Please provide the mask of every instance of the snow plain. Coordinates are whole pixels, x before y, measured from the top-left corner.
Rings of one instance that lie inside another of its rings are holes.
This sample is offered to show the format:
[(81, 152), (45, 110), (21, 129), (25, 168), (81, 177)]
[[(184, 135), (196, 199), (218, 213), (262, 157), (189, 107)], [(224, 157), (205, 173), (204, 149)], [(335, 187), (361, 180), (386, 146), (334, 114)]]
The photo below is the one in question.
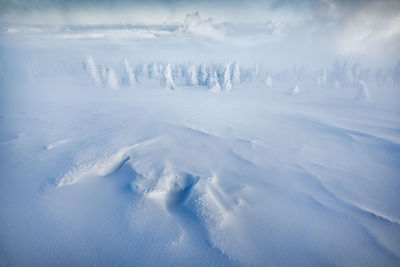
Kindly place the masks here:
[(0, 265), (7, 266), (344, 266), (399, 266), (400, 260), (400, 90), (397, 84), (385, 87), (371, 86), (369, 101), (356, 100), (360, 90), (354, 87), (318, 87), (311, 81), (299, 82), (299, 93), (291, 94), (292, 82), (273, 83), (271, 88), (262, 83), (243, 83), (230, 92), (213, 93), (203, 86), (187, 86), (177, 83), (177, 90), (164, 90), (157, 79), (142, 78), (136, 88), (120, 87), (114, 89), (93, 85), (81, 65), (87, 55), (92, 55), (97, 64), (119, 64), (126, 56), (131, 62), (161, 55), (162, 51), (144, 53), (147, 42), (137, 50), (111, 37), (110, 47), (91, 38), (72, 42), (50, 33), (34, 36), (25, 33), (23, 37), (3, 34), (1, 56), (5, 64), (1, 67), (0, 152)]

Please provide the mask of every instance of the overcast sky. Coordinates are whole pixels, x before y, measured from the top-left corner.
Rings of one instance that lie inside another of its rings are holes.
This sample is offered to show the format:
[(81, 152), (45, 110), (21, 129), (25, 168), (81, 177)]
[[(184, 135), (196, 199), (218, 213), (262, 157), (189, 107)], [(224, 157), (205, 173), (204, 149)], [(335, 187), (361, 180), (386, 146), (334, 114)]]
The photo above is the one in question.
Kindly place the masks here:
[(215, 23), (230, 22), (238, 23), (243, 22), (260, 22), (275, 21), (286, 25), (284, 34), (286, 35), (285, 42), (291, 42), (292, 48), (314, 45), (321, 54), (323, 47), (327, 47), (326, 53), (334, 52), (339, 55), (359, 55), (368, 56), (372, 60), (383, 61), (387, 60), (391, 61), (400, 60), (400, 0), (354, 0), (350, 1), (342, 0), (305, 0), (301, 1), (289, 0), (237, 0), (223, 1), (211, 0), (195, 1), (171, 0), (167, 1), (155, 0), (130, 1), (124, 0), (0, 0), (0, 22), (4, 24), (22, 23), (27, 24), (105, 24), (128, 23), (142, 23), (149, 24), (182, 22), (186, 14), (198, 11), (203, 19), (211, 17)]
[(181, 20), (185, 14), (199, 11), (205, 16), (213, 17), (217, 21), (259, 21), (277, 19), (288, 21), (298, 21), (316, 19), (323, 21), (334, 19), (346, 19), (361, 12), (369, 12), (369, 15), (382, 17), (398, 15), (400, 10), (400, 1), (396, 0), (375, 1), (369, 0), (354, 0), (350, 1), (342, 0), (235, 0), (205, 0), (201, 1), (179, 0), (137, 0), (133, 1), (125, 0), (0, 0), (0, 6), (2, 21), (15, 21), (19, 20), (26, 21), (30, 20), (35, 23), (83, 23), (87, 22), (100, 23), (141, 22), (172, 22)]

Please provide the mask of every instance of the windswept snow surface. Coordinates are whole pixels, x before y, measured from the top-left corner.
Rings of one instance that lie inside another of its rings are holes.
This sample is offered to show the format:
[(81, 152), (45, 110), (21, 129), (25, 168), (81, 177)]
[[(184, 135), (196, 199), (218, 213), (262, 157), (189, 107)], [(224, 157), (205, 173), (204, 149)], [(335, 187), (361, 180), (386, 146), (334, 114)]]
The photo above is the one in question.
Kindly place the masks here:
[[(400, 266), (400, 88), (396, 85), (384, 87), (374, 86), (368, 88), (368, 101), (359, 101), (360, 87), (319, 87), (307, 82), (285, 83), (242, 83), (229, 92), (212, 93), (207, 86), (189, 86), (178, 84), (176, 91), (160, 87), (160, 81), (143, 76), (134, 87), (122, 86), (116, 68), (111, 83), (100, 87), (100, 71), (95, 64), (109, 64), (106, 58), (119, 59), (113, 66), (120, 66), (127, 56), (130, 64), (136, 64), (134, 50), (129, 54), (123, 49), (114, 54), (106, 47), (96, 46), (90, 59), (89, 76), (81, 64), (90, 54), (84, 49), (51, 47), (33, 50), (17, 49), (4, 40), (0, 54), (6, 65), (1, 65), (0, 94), (0, 171), (0, 265), (5, 266), (372, 266)], [(305, 92), (292, 95), (289, 89), (295, 86)]]

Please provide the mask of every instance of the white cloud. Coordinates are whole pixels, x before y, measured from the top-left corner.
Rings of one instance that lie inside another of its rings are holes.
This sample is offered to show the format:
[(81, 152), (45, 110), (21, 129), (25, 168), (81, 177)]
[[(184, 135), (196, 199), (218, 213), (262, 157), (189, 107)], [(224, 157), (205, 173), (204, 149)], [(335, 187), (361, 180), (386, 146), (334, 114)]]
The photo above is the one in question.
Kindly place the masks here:
[(217, 40), (223, 40), (225, 36), (224, 37), (224, 33), (220, 30), (214, 27), (212, 19), (210, 18), (206, 20), (202, 20), (199, 14), (199, 12), (196, 12), (192, 14), (187, 14), (184, 20), (183, 24), (181, 28), (181, 32), (195, 35), (204, 37), (208, 37)]

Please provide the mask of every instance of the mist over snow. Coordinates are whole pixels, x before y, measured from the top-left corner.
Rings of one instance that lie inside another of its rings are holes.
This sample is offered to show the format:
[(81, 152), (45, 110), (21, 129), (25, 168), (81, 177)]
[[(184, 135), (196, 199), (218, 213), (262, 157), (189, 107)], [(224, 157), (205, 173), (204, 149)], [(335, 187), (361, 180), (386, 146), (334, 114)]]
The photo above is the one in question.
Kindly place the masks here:
[(393, 0), (378, 1), (306, 0), (207, 1), (47, 0), (5, 0), (0, 5), (0, 266), (365, 266), (400, 266), (400, 2)]

